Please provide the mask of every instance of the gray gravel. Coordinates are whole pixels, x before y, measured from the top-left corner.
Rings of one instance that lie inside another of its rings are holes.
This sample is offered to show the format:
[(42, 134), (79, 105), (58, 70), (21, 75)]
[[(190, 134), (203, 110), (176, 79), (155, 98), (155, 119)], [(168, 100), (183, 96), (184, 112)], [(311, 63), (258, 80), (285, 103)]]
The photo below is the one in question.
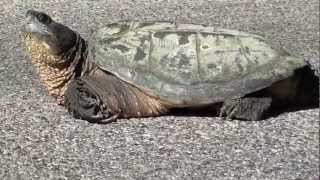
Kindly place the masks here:
[(263, 35), (295, 54), (303, 56), (310, 61), (315, 67), (319, 67), (319, 0), (228, 0), (202, 1), (182, 0), (178, 1), (154, 0), (126, 0), (92, 1), (54, 0), (42, 1), (20, 0), (1, 0), (0, 5), (0, 163), (0, 179), (233, 179), (246, 179), (250, 178), (263, 179), (311, 179), (319, 176), (319, 109), (313, 109), (281, 114), (277, 117), (258, 122), (246, 122), (238, 121), (226, 122), (219, 118), (211, 117), (182, 117), (167, 116), (156, 118), (121, 120), (116, 123), (105, 125), (92, 124), (70, 117), (64, 108), (57, 106), (52, 98), (47, 95), (30, 63), (24, 55), (19, 38), (25, 12), (29, 9), (46, 11), (60, 21), (80, 32), (85, 38), (89, 37), (93, 30), (113, 21), (124, 20), (168, 20), (187, 23), (207, 24), (212, 26), (242, 30)]

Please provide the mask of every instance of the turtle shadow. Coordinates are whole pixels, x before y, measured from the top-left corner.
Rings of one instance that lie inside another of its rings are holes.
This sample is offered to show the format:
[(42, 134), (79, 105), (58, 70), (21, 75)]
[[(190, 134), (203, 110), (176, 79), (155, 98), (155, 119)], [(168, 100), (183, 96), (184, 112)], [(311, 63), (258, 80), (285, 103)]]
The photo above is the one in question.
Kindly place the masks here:
[(266, 115), (266, 119), (269, 118), (274, 118), (284, 113), (297, 112), (297, 111), (306, 110), (315, 109), (320, 107), (318, 106), (287, 106), (289, 107), (275, 108), (271, 109)]
[(215, 105), (211, 105), (199, 107), (195, 107), (189, 108), (190, 107), (184, 108), (175, 108), (171, 109), (167, 115), (181, 117), (219, 117), (219, 110), (222, 106), (222, 103), (218, 103)]
[[(221, 107), (223, 103), (219, 103), (218, 105), (214, 107), (210, 106), (205, 107), (193, 108), (177, 108), (173, 109), (167, 114), (168, 116), (187, 117), (219, 117), (219, 114), (220, 108), (217, 108), (217, 106)], [(260, 120), (266, 120), (270, 118), (275, 118), (282, 114), (286, 113), (295, 112), (303, 110), (314, 109), (319, 108), (319, 104), (318, 106), (311, 105), (309, 106), (289, 105), (288, 106), (280, 107), (271, 107), (263, 116)], [(242, 119), (237, 119), (236, 120), (244, 121), (248, 121), (250, 120)]]

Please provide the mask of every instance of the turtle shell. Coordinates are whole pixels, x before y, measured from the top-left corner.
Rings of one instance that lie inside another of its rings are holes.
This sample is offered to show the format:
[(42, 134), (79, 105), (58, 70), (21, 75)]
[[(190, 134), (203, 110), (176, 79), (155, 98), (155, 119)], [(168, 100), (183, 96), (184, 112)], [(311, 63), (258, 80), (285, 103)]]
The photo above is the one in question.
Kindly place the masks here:
[(204, 105), (223, 101), (227, 99), (242, 97), (247, 94), (268, 87), (273, 83), (292, 75), (294, 70), (305, 65), (305, 60), (290, 55), (284, 50), (270, 46), (265, 39), (260, 36), (232, 30), (218, 29), (201, 25), (185, 24), (178, 24), (166, 22), (141, 23), (137, 22), (120, 22), (107, 25), (94, 33), (90, 43), (89, 58), (102, 69), (139, 88), (153, 96), (179, 106), (191, 106)]

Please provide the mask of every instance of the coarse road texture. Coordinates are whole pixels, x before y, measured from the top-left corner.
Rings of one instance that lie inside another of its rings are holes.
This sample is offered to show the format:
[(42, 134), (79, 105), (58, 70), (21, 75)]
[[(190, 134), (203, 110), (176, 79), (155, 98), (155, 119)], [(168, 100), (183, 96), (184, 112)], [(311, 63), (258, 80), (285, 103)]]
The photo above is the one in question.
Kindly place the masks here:
[(283, 46), (291, 52), (309, 59), (315, 67), (319, 67), (319, 0), (223, 0), (205, 1), (179, 0), (175, 1), (161, 0), (111, 0), (107, 1), (63, 0), (34, 1), (28, 0), (1, 0), (0, 5), (0, 163), (0, 179), (6, 180), (25, 179), (234, 179), (246, 179), (250, 178), (263, 179), (311, 179), (319, 177), (319, 109), (302, 110), (283, 114), (260, 122), (226, 121), (216, 117), (204, 117), (168, 116), (153, 118), (122, 120), (108, 125), (99, 125), (72, 118), (63, 107), (57, 106), (41, 85), (32, 65), (24, 55), (20, 39), (20, 30), (27, 9), (34, 9), (47, 12), (57, 20), (80, 32), (86, 39), (97, 28), (112, 22), (122, 20), (137, 20), (142, 21), (165, 20), (189, 23), (207, 24), (213, 26), (240, 30), (259, 34), (265, 36), (277, 45)]

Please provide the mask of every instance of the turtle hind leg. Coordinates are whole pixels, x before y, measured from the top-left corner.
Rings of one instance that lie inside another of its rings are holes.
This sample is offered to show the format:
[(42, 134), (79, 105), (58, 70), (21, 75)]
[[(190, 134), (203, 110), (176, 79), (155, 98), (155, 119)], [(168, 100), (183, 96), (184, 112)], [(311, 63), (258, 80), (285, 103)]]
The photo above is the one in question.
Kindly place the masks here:
[(249, 120), (254, 121), (261, 120), (266, 111), (270, 108), (272, 100), (271, 98), (267, 97), (262, 98), (250, 97), (246, 97), (242, 98), (229, 100), (226, 100), (223, 104), (220, 110), (220, 117), (224, 116), (228, 119), (236, 119)]
[(97, 123), (109, 123), (115, 121), (118, 117), (120, 113), (110, 111), (106, 106), (99, 95), (98, 89), (93, 88), (88, 81), (82, 79), (78, 79), (71, 82), (67, 89), (65, 93), (65, 105), (68, 110), (75, 118), (87, 120), (87, 121)]

